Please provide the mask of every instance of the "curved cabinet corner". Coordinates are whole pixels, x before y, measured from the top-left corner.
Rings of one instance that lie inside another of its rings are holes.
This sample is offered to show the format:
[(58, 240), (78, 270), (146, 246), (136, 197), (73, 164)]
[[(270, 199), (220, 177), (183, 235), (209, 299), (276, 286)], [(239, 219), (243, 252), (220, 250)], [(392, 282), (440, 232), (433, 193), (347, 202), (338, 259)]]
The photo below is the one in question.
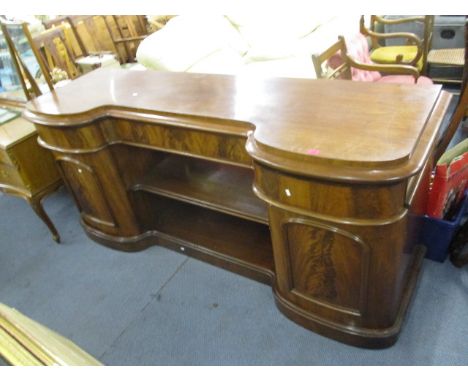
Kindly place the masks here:
[(255, 161), (254, 166), (255, 177), (254, 192), (269, 205), (269, 221), (274, 255), (275, 271), (274, 293), (278, 307), (287, 316), (303, 326), (340, 341), (363, 347), (388, 347), (396, 341), (419, 268), (418, 262), (423, 258), (416, 248), (417, 240), (409, 234), (411, 223), (404, 205), (406, 182), (357, 186), (351, 186), (345, 182), (329, 182), (311, 177), (303, 177), (277, 170)]
[(58, 165), (67, 181), (70, 190), (81, 213), (82, 218), (85, 223), (98, 229), (115, 231), (118, 227), (112, 212), (106, 199), (102, 185), (93, 168), (86, 164), (70, 157), (61, 156), (57, 158)]

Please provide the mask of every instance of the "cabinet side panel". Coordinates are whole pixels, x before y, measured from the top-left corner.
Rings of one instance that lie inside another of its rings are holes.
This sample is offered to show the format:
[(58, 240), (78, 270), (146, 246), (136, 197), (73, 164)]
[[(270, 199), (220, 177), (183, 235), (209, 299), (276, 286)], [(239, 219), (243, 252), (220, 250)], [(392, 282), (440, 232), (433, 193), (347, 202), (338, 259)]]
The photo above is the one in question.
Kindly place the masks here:
[(11, 157), (17, 167), (22, 179), (29, 191), (33, 194), (42, 190), (48, 186), (59, 181), (60, 176), (54, 161), (53, 155), (47, 150), (38, 145), (37, 138), (37, 133), (11, 148)]

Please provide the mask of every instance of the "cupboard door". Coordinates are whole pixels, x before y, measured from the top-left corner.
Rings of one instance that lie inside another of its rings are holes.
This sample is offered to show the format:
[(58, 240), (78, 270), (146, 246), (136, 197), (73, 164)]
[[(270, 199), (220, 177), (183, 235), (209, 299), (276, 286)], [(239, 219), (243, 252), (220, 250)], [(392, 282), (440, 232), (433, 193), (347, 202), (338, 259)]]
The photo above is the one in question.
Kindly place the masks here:
[(297, 219), (292, 219), (283, 224), (283, 230), (287, 251), (289, 283), (289, 289), (291, 293), (310, 302), (335, 309), (357, 314), (361, 313), (362, 294), (363, 290), (362, 285), (363, 266), (365, 261), (366, 247), (364, 243), (347, 232), (324, 224)]
[(106, 232), (112, 233), (117, 226), (114, 217), (106, 199), (104, 191), (98, 176), (91, 166), (76, 160), (69, 158), (58, 159), (58, 163), (65, 179), (75, 199), (81, 214), (83, 220), (90, 225)]

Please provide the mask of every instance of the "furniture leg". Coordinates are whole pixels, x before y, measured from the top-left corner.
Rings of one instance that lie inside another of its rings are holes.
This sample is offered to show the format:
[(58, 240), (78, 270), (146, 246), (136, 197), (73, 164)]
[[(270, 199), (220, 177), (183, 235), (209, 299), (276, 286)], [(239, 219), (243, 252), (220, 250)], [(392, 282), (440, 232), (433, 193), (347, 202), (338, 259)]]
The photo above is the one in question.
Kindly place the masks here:
[(32, 198), (28, 198), (28, 202), (34, 211), (37, 215), (47, 226), (52, 235), (54, 241), (58, 243), (60, 243), (60, 237), (54, 225), (48, 216), (44, 209), (42, 205), (42, 201), (44, 196), (40, 197)]

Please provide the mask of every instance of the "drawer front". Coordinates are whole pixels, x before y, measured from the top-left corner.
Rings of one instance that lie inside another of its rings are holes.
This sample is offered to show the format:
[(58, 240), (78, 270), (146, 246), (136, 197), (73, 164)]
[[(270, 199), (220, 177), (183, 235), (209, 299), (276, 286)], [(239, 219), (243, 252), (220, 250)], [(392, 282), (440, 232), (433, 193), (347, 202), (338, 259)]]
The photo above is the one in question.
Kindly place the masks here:
[(12, 165), (12, 162), (10, 158), (8, 153), (5, 150), (1, 149), (0, 150), (0, 164), (3, 164)]
[(16, 169), (10, 165), (7, 165), (3, 163), (0, 163), (0, 184), (4, 184), (24, 188), (24, 185)]

